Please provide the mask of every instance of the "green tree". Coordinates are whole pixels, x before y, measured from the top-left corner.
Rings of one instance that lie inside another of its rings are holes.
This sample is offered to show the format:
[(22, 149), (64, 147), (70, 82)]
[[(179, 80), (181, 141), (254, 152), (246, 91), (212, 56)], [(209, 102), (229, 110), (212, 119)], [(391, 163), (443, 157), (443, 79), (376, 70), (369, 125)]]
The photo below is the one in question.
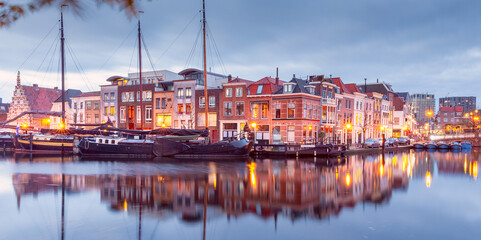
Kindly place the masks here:
[[(10, 26), (11, 24), (25, 16), (28, 13), (34, 13), (39, 11), (48, 7), (59, 7), (63, 5), (68, 5), (71, 10), (76, 14), (80, 15), (84, 9), (85, 3), (86, 0), (31, 0), (25, 3), (9, 3), (8, 1), (4, 1), (0, 0), (0, 28)], [(138, 7), (137, 4), (140, 0), (89, 0), (94, 2), (98, 5), (108, 4), (113, 8), (118, 7), (119, 10), (125, 12), (128, 17), (136, 16)]]

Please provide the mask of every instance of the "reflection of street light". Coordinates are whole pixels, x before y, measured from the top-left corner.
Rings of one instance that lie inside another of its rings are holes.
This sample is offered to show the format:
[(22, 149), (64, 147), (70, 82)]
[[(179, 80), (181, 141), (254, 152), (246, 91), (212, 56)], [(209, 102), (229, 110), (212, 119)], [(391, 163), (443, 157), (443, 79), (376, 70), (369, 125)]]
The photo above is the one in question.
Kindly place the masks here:
[(348, 173), (345, 178), (345, 182), (347, 187), (351, 186), (350, 185), (350, 174)]
[(166, 128), (166, 124), (164, 123), (162, 123), (161, 126), (162, 128)]
[(425, 176), (426, 180), (425, 178), (426, 182), (426, 187), (427, 187), (429, 188), (431, 184), (432, 179), (431, 174), (429, 171), (427, 172), (426, 173), (426, 178)]

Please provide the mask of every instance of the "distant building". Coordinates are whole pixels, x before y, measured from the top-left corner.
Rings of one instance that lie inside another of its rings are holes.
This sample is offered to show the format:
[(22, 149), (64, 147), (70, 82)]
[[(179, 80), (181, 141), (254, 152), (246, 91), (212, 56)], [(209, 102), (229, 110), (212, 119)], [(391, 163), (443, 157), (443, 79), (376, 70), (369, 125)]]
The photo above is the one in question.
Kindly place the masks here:
[[(75, 119), (73, 118), (72, 111), (72, 98), (82, 94), (81, 90), (69, 89), (65, 91), (65, 122), (66, 126), (65, 127), (67, 128), (71, 127), (70, 124), (74, 123)], [(61, 117), (54, 116), (50, 116), (50, 124), (49, 128), (52, 129), (60, 129), (61, 127)], [(62, 110), (62, 97), (60, 96), (52, 105), (51, 111), (61, 112)]]
[[(100, 111), (100, 91), (95, 91), (97, 92), (92, 92), (84, 93), (72, 98), (73, 112), (73, 119), (74, 123), (79, 124), (101, 124), (100, 116), (101, 112)], [(92, 126), (88, 126), (84, 129), (95, 128)]]
[(421, 126), (428, 122), (429, 117), (426, 114), (429, 110), (434, 112), (435, 108), (435, 98), (434, 94), (413, 94), (409, 97), (411, 97), (412, 105), (412, 110), (415, 118), (418, 124), (418, 126)]
[(440, 98), (439, 101), (439, 109), (440, 109), (444, 107), (456, 107), (460, 106), (463, 107), (463, 114), (471, 112), (475, 110), (476, 108), (476, 97), (472, 96), (467, 96), (461, 97), (450, 97)]
[(455, 106), (457, 107), (441, 107), (438, 112), (437, 117), (437, 125), (438, 129), (442, 129), (449, 132), (450, 131), (461, 131), (465, 123), (465, 119), (463, 113), (463, 107), (459, 106)]
[[(7, 119), (11, 119), (26, 111), (50, 111), (52, 107), (53, 102), (61, 96), (61, 91), (57, 87), (53, 88), (46, 88), (40, 87), (36, 84), (29, 86), (21, 85), (20, 72), (18, 72), (17, 81), (8, 114)], [(49, 116), (42, 114), (32, 114), (30, 115), (26, 115), (11, 123), (12, 125), (21, 124), (25, 124), (35, 129), (48, 128), (49, 124)]]
[(2, 103), (2, 98), (0, 98), (0, 122), (6, 121), (7, 119), (7, 115), (9, 110), (10, 104), (8, 103)]

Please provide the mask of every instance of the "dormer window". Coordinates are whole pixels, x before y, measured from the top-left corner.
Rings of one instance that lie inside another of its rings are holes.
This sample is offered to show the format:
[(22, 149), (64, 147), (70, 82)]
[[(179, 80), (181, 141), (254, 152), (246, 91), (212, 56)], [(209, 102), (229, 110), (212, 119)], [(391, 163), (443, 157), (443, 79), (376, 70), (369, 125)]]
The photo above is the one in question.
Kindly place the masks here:
[(289, 83), (285, 83), (283, 87), (284, 87), (284, 93), (291, 93), (293, 89), (293, 84)]
[(315, 86), (311, 85), (307, 85), (309, 86), (306, 86), (306, 90), (311, 94), (315, 94)]

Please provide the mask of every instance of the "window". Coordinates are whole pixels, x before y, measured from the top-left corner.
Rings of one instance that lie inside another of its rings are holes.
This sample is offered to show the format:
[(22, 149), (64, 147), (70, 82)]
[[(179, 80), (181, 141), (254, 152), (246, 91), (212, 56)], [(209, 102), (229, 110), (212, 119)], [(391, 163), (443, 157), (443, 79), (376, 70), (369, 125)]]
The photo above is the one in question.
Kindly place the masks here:
[(244, 114), (244, 102), (236, 102), (236, 116), (243, 116)]
[(307, 118), (307, 104), (304, 104), (303, 111), (303, 118)]
[(110, 99), (111, 101), (115, 101), (116, 100), (115, 93), (116, 92), (111, 92), (110, 95)]
[(226, 88), (225, 95), (227, 97), (232, 97), (232, 88)]
[(125, 107), (121, 107), (120, 112), (120, 121), (121, 123), (125, 123), (126, 121), (126, 109)]
[(256, 94), (262, 94), (263, 88), (263, 84), (259, 84), (257, 87), (257, 91)]
[(128, 100), (128, 93), (126, 92), (122, 92), (122, 96), (121, 94), (122, 98), (122, 102), (127, 102)]
[(152, 106), (146, 106), (145, 109), (145, 117), (146, 123), (151, 123), (152, 121)]
[(105, 116), (108, 115), (108, 107), (104, 107), (104, 111), (103, 115)]
[(285, 93), (289, 93), (292, 92), (292, 86), (294, 85), (290, 84), (284, 84), (284, 91)]
[(111, 116), (115, 115), (115, 107), (110, 107), (110, 114)]
[(215, 113), (208, 113), (208, 125), (211, 126), (217, 126), (217, 114)]
[(288, 118), (294, 118), (295, 116), (295, 104), (293, 103), (289, 103), (288, 106)]
[(257, 103), (253, 103), (255, 104), (252, 104), (252, 118), (258, 118), (259, 114), (259, 105)]
[(191, 98), (192, 94), (190, 86), (189, 88), (186, 88), (185, 91), (185, 97), (187, 98)]
[(91, 123), (91, 115), (90, 114), (86, 114), (86, 121), (87, 125), (89, 123)]
[(141, 123), (141, 107), (139, 106), (137, 106), (137, 115), (136, 120), (137, 118), (137, 123)]
[(275, 104), (275, 118), (279, 119), (280, 117), (281, 119), (281, 105), (282, 104), (279, 103)]
[(232, 116), (232, 102), (224, 102), (224, 116)]
[(266, 103), (262, 103), (261, 106), (261, 110), (262, 110), (261, 114), (262, 114), (261, 118), (267, 118), (268, 116), (268, 104)]
[(177, 97), (178, 99), (182, 99), (184, 95), (184, 93), (183, 88), (178, 88), (177, 91)]
[(242, 97), (243, 93), (243, 89), (241, 88), (236, 88), (236, 97)]
[[(81, 112), (79, 115), (79, 121), (82, 122), (84, 121), (83, 117), (83, 113)], [(55, 119), (55, 118), (54, 117), (54, 119)]]
[(104, 97), (103, 100), (105, 101), (109, 101), (109, 93), (104, 93)]
[(134, 94), (134, 92), (128, 92), (129, 97), (128, 100), (129, 102), (133, 102), (135, 97)]
[(205, 108), (205, 97), (199, 97), (199, 108)]
[(313, 114), (312, 116), (313, 112), (313, 105), (309, 105), (309, 118), (312, 119), (313, 118)]
[(98, 110), (99, 108), (99, 102), (94, 102), (94, 110)]
[(215, 96), (209, 96), (209, 108), (214, 108), (215, 106)]
[(186, 106), (186, 113), (189, 114), (192, 112), (192, 108), (190, 103), (187, 103)]
[(155, 101), (155, 107), (156, 109), (160, 109), (160, 98), (156, 98)]
[[(75, 102), (73, 108), (74, 109), (76, 110), (77, 108), (77, 102)], [(2, 111), (4, 109), (2, 105)]]
[(184, 113), (183, 112), (183, 104), (178, 104), (178, 109), (177, 107), (178, 111), (176, 111), (180, 114)]
[(99, 114), (94, 114), (94, 123), (100, 123), (100, 121)]
[(162, 103), (160, 104), (162, 104), (161, 108), (164, 109), (168, 108), (167, 107), (167, 99), (166, 98), (162, 98)]
[(158, 127), (171, 127), (172, 117), (170, 113), (159, 113), (157, 114), (156, 115), (156, 123)]
[(291, 125), (289, 127), (288, 125), (287, 134), (287, 142), (295, 142), (295, 126)]
[(135, 96), (137, 96), (136, 100), (139, 101), (140, 101), (140, 91), (137, 91), (137, 95)]
[(152, 91), (143, 91), (143, 100), (147, 101), (151, 101), (152, 99)]

